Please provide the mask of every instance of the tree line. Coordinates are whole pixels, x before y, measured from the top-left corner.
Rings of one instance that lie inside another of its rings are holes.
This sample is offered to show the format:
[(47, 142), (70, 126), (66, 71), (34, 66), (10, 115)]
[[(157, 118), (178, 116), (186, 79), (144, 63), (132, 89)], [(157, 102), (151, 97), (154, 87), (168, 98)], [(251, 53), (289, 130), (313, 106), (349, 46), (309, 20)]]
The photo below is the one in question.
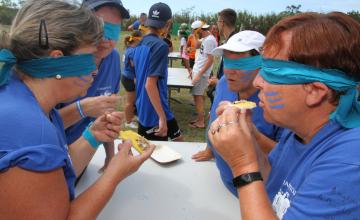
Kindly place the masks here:
[[(259, 31), (265, 35), (269, 29), (280, 20), (285, 17), (296, 14), (297, 13), (301, 13), (301, 5), (291, 5), (286, 7), (284, 11), (279, 13), (271, 13), (260, 15), (256, 15), (252, 13), (245, 11), (239, 11), (237, 19), (237, 30), (243, 30), (247, 29)], [(194, 7), (190, 7), (182, 10), (178, 12), (173, 15), (173, 21), (178, 24), (185, 23), (190, 25), (194, 20), (199, 19), (205, 21), (209, 24), (216, 24), (217, 18), (217, 14), (211, 13), (198, 15), (192, 11), (194, 11)], [(10, 25), (17, 12), (19, 6), (26, 1), (20, 1), (19, 5), (15, 4), (10, 0), (0, 0), (0, 24), (6, 25)], [(138, 16), (132, 15), (129, 19), (124, 21), (122, 25), (124, 30), (131, 24), (138, 19)], [(348, 14), (356, 19), (360, 22), (360, 11), (352, 11), (347, 13)], [(73, 0), (74, 3), (78, 2), (77, 0)]]

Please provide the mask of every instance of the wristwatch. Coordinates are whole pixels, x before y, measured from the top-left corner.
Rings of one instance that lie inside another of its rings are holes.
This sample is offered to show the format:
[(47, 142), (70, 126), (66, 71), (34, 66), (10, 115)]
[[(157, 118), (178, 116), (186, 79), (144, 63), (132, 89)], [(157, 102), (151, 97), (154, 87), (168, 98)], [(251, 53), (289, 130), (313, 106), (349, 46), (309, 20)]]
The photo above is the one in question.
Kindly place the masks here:
[(253, 172), (251, 173), (246, 173), (238, 176), (234, 178), (233, 179), (233, 184), (235, 188), (238, 188), (253, 182), (256, 181), (262, 181), (263, 179), (260, 172)]

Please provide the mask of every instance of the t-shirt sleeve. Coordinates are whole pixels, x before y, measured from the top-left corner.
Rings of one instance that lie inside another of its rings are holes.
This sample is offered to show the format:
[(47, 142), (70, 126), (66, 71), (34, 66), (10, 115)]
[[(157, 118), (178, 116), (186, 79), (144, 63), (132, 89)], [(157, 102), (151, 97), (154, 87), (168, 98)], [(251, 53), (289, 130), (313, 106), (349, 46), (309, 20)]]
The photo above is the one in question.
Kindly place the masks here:
[(204, 53), (207, 54), (212, 55), (213, 48), (214, 49), (215, 49), (217, 45), (216, 40), (213, 38), (209, 38), (203, 42), (204, 48)]
[(139, 28), (140, 24), (140, 22), (138, 20), (134, 22), (133, 25), (133, 29), (137, 30)]
[(168, 52), (169, 50), (167, 45), (165, 44), (161, 44), (161, 45), (154, 47), (153, 48), (150, 55), (149, 72), (149, 76), (155, 76), (162, 77), (166, 77), (166, 75), (168, 64)]
[(182, 37), (180, 42), (180, 46), (186, 46), (187, 43), (185, 38), (183, 37)]
[(25, 147), (18, 149), (4, 150), (0, 150), (0, 171), (5, 171), (10, 168), (15, 166), (19, 167), (23, 169), (34, 171), (41, 172), (54, 170), (61, 167), (65, 167), (67, 163), (70, 160), (67, 153), (64, 149), (62, 149), (58, 146), (47, 144), (42, 145)]

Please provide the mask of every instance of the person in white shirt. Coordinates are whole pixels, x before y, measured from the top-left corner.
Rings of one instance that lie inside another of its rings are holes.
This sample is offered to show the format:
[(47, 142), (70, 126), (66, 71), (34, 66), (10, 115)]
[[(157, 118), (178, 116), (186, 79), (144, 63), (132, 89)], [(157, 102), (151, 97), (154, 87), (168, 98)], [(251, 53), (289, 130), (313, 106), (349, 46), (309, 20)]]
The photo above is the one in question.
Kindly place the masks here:
[(195, 120), (190, 121), (189, 126), (195, 128), (205, 128), (204, 103), (205, 98), (204, 93), (208, 85), (208, 79), (212, 70), (213, 66), (214, 59), (211, 53), (212, 50), (217, 47), (217, 42), (215, 38), (209, 30), (209, 25), (204, 23), (200, 21), (196, 21), (191, 25), (195, 29), (199, 29), (199, 33), (202, 37), (201, 41), (201, 45), (199, 51), (196, 55), (195, 63), (192, 72), (192, 83), (194, 86), (191, 92), (194, 98), (197, 116)]

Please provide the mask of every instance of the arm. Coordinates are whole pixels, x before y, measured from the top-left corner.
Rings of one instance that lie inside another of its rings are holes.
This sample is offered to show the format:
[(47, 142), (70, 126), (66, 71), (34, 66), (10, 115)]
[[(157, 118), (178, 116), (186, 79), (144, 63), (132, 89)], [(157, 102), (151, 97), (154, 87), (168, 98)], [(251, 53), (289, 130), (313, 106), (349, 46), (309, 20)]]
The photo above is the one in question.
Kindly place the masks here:
[[(119, 97), (115, 95), (109, 96), (103, 96), (89, 97), (81, 100), (80, 105), (82, 109), (85, 116), (96, 118), (103, 114), (115, 111), (117, 103), (119, 102)], [(70, 104), (58, 110), (63, 120), (64, 127), (67, 128), (81, 120), (81, 116), (77, 108), (76, 103)]]
[(211, 66), (213, 64), (214, 58), (212, 55), (208, 54), (208, 58), (204, 66), (203, 67), (192, 81), (193, 85), (194, 85), (198, 82), (199, 82), (201, 78), (205, 73)]
[[(119, 112), (114, 112), (109, 114), (101, 116), (95, 120), (93, 124), (89, 127), (90, 131), (97, 141), (106, 142), (113, 142), (116, 137), (117, 139), (120, 127), (123, 116), (123, 114)], [(80, 174), (89, 163), (93, 156), (96, 151), (96, 149), (90, 145), (88, 141), (82, 136), (69, 146), (69, 153), (72, 160), (74, 170), (77, 176)]]
[(159, 91), (157, 85), (158, 77), (156, 76), (149, 76), (151, 77), (147, 77), (145, 88), (149, 97), (150, 100), (159, 118), (159, 128), (158, 132), (157, 132), (159, 136), (166, 136), (167, 134), (167, 121), (165, 113), (161, 104), (160, 96)]
[[(209, 132), (209, 137), (217, 151), (229, 165), (233, 173), (234, 177), (251, 172), (262, 172), (263, 178), (267, 178), (270, 167), (266, 157), (262, 152), (256, 149), (256, 142), (247, 123), (246, 114), (235, 107), (227, 107), (211, 125)], [(264, 183), (260, 181), (256, 181), (238, 189), (239, 201), (241, 201), (241, 215), (243, 220), (254, 219), (277, 219), (269, 200), (265, 190)], [(236, 122), (218, 128), (224, 121), (229, 122)]]
[[(12, 168), (5, 172), (0, 173), (0, 184), (4, 190), (0, 190), (0, 198), (7, 198), (0, 200), (0, 209), (1, 217), (5, 219), (52, 219), (56, 220), (73, 219), (95, 219), (105, 205), (111, 197), (118, 183), (132, 173), (136, 171), (145, 160), (149, 158), (154, 149), (153, 146), (142, 154), (135, 157), (129, 153), (131, 145), (130, 142), (122, 145), (118, 152), (103, 175), (77, 198), (70, 202), (68, 190), (64, 175), (62, 168), (46, 172), (34, 172), (16, 167)], [(51, 199), (48, 198), (51, 194)]]

